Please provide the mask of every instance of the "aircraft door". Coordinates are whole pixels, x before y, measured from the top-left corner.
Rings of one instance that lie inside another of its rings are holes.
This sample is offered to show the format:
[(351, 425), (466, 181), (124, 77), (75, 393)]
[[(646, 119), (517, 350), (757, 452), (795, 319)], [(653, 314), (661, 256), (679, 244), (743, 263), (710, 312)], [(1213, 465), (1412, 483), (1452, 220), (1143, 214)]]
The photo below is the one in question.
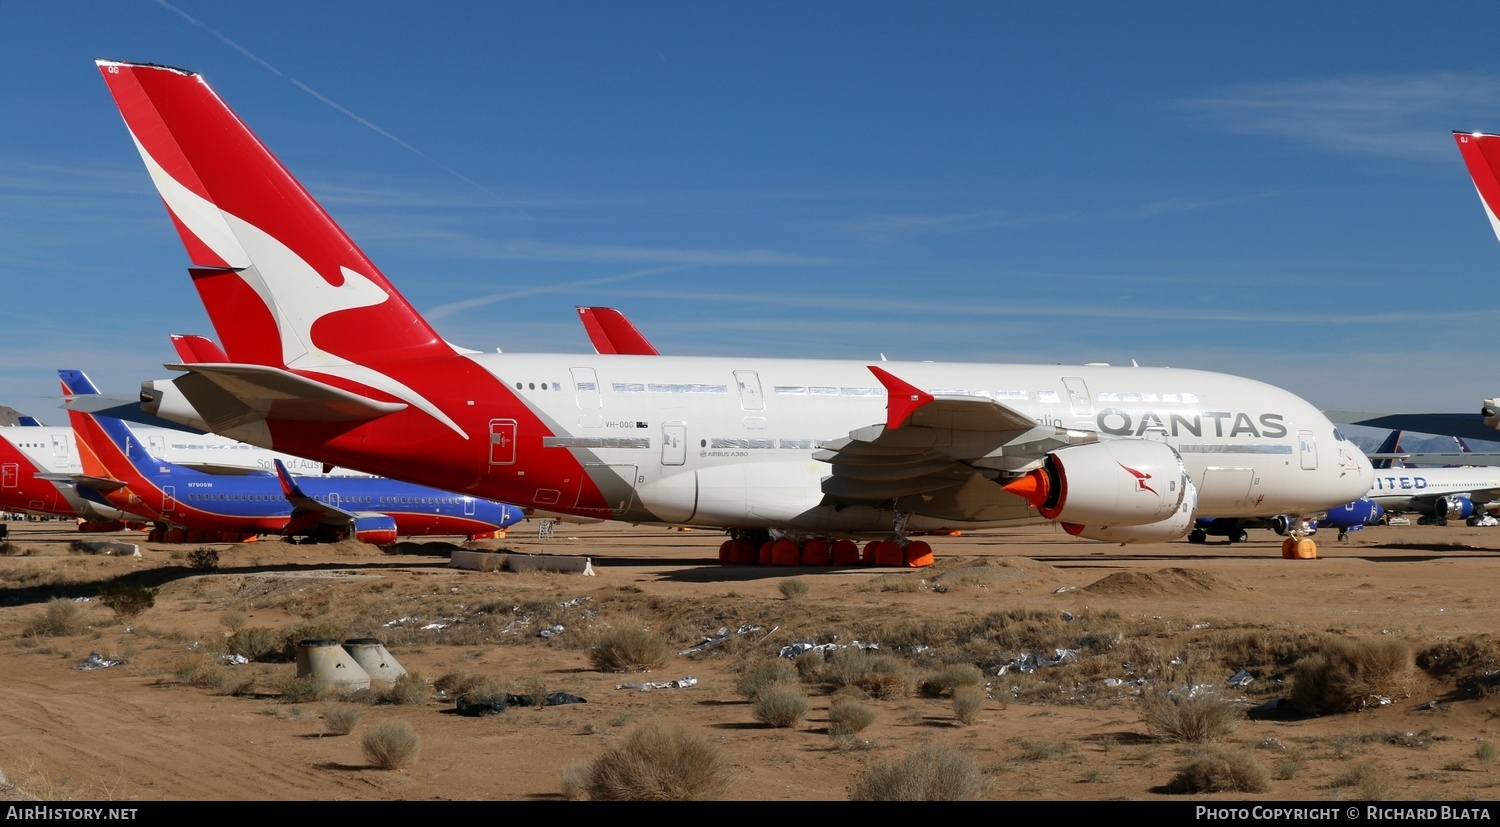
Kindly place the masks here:
[(6, 463), (0, 465), (0, 489), (5, 489), (16, 488), (19, 483), (19, 467), (18, 463)]
[(663, 424), (662, 466), (680, 466), (685, 463), (687, 447), (686, 426), (684, 422), (667, 422)]
[(734, 372), (743, 411), (761, 411), (765, 409), (763, 393), (757, 372), (751, 370), (736, 370)]
[(517, 423), (515, 419), (498, 419), (490, 421), (489, 427), (490, 441), (490, 450), (489, 465), (511, 465), (515, 463), (516, 457), (515, 445), (516, 441)]
[(165, 441), (163, 437), (159, 435), (150, 435), (148, 438), (149, 449), (156, 457), (166, 457), (166, 450)]
[(1074, 377), (1064, 377), (1062, 381), (1068, 394), (1071, 411), (1075, 419), (1080, 421), (1092, 418), (1093, 412), (1091, 398), (1086, 383), (1082, 378)]
[(53, 453), (56, 458), (64, 458), (69, 457), (71, 453), (69, 440), (63, 435), (52, 435), (52, 441)]
[(1316, 470), (1318, 466), (1318, 461), (1316, 443), (1313, 433), (1309, 431), (1298, 431), (1299, 452), (1301, 461), (1301, 469), (1306, 470)]
[(475, 499), (469, 496), (465, 496), (462, 498), (463, 502), (463, 514), (466, 516), (473, 516), (475, 513)]
[(599, 412), (602, 410), (602, 398), (597, 377), (594, 369), (589, 367), (572, 367), (570, 372), (575, 392), (575, 403), (579, 409), (579, 426), (585, 428), (598, 428), (603, 426), (603, 419)]
[(162, 486), (162, 498), (161, 511), (165, 514), (169, 513), (172, 509), (175, 509), (176, 502), (175, 497), (175, 486), (167, 485)]

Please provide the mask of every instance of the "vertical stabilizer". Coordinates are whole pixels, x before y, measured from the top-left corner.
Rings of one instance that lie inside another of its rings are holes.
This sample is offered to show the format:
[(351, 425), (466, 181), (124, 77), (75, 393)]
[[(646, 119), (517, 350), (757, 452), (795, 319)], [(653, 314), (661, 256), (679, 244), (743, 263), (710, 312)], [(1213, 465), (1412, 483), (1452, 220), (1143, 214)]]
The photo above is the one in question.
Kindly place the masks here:
[[(293, 369), (449, 355), (453, 352), (404, 299), (335, 222), (196, 73), (161, 66), (102, 60), (96, 61), (194, 266), (195, 284), (208, 279), (221, 302), (204, 302), (230, 355), (254, 354), (258, 363)], [(223, 312), (232, 301), (233, 314)]]
[(1454, 137), (1481, 200), (1492, 229), (1500, 239), (1500, 187), (1500, 136), (1480, 133), (1467, 133), (1454, 131)]

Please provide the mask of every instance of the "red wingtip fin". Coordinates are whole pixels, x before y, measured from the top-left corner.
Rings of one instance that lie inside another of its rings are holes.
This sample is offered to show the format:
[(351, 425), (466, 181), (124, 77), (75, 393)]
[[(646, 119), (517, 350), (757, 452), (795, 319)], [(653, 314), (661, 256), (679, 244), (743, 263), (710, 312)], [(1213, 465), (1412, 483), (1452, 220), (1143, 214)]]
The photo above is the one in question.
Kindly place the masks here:
[(915, 411), (934, 400), (932, 395), (915, 387), (877, 366), (867, 366), (887, 390), (887, 420), (886, 427), (891, 430), (899, 429)]
[(202, 336), (178, 334), (171, 334), (171, 340), (180, 360), (185, 364), (208, 363), (222, 363), (230, 361), (220, 348), (212, 341)]

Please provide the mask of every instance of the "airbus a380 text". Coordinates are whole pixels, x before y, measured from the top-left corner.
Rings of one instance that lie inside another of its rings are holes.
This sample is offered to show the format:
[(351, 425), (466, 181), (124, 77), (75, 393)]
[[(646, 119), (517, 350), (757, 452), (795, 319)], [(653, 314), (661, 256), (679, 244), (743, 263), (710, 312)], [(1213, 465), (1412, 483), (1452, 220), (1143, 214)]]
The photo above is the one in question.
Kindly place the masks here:
[(1055, 519), (1082, 537), (1122, 542), (1171, 540), (1185, 536), (1199, 512), (1220, 516), (1317, 513), (1368, 492), (1372, 470), (1361, 452), (1306, 400), (1263, 382), (1205, 371), (1140, 367), (1007, 365), (582, 354), (483, 353), (453, 346), (437, 334), (196, 73), (160, 66), (102, 61), (98, 64), (194, 265), (190, 271), (228, 361), (174, 366), (188, 375), (143, 386), (144, 409), (159, 416), (338, 465), (582, 517), (721, 528), (743, 537), (767, 534), (891, 537)]

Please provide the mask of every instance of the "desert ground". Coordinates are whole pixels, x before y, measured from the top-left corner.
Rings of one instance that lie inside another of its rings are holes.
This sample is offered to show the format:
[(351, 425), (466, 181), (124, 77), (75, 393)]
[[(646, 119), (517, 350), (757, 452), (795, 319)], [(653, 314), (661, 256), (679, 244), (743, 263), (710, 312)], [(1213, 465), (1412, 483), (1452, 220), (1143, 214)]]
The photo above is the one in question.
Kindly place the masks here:
[[(1111, 545), (1083, 542), (1046, 526), (932, 539), (937, 563), (927, 568), (720, 565), (720, 533), (622, 525), (517, 524), (506, 539), (468, 544), (469, 548), (589, 558), (594, 573), (482, 571), (449, 567), (460, 538), (431, 538), (382, 549), (357, 543), (293, 545), (273, 539), (217, 548), (217, 561), (131, 534), (84, 535), (69, 523), (12, 521), (0, 572), (0, 769), (9, 801), (576, 800), (587, 768), (644, 726), (679, 731), (715, 752), (725, 769), (716, 798), (751, 801), (848, 800), (865, 773), (927, 745), (955, 749), (979, 773), (982, 799), (1000, 801), (1490, 801), (1500, 789), (1494, 741), (1500, 738), (1492, 632), (1500, 623), (1500, 528), (1393, 526), (1355, 531), (1345, 543), (1320, 533), (1318, 559), (1283, 560), (1280, 536), (1253, 530), (1250, 543)], [(264, 658), (237, 664), (224, 656), (253, 630), (282, 637), (376, 637), (417, 683), (418, 697), (294, 693), (297, 663)], [(871, 647), (901, 669), (846, 689), (816, 668), (796, 669), (808, 712), (787, 726), (765, 724), (743, 689), (744, 676), (795, 646)], [(1312, 712), (1291, 705), (1301, 663), (1339, 642), (1400, 642), (1407, 667), (1360, 691), (1350, 707)], [(1145, 714), (1145, 694), (1193, 687), (1237, 705), (1229, 730), (1210, 743), (1177, 740)], [(593, 649), (613, 629), (638, 628), (667, 641), (668, 657), (649, 672), (616, 672), (597, 666)], [(487, 681), (522, 696), (564, 692), (585, 702), (516, 706), (483, 718), (460, 715), (452, 693), (464, 682)], [(1182, 782), (1189, 763), (1211, 753), (1239, 755), (1264, 774), (1258, 790), (1204, 791)], [(363, 749), (364, 736), (387, 722), (404, 722), (419, 741), (415, 759), (394, 769), (380, 769)], [(978, 667), (983, 701), (965, 715), (934, 675), (956, 664)], [(154, 604), (132, 616), (112, 610), (101, 597), (120, 583), (154, 590)], [(830, 734), (830, 705), (853, 696), (874, 719), (855, 733)], [(79, 539), (137, 542), (140, 556), (79, 553)], [(60, 597), (78, 608), (68, 623), (48, 625)], [(332, 724), (348, 709), (359, 710), (347, 735)], [(1080, 657), (1037, 668), (1071, 649)], [(1230, 684), (1242, 668), (1251, 682)]]

